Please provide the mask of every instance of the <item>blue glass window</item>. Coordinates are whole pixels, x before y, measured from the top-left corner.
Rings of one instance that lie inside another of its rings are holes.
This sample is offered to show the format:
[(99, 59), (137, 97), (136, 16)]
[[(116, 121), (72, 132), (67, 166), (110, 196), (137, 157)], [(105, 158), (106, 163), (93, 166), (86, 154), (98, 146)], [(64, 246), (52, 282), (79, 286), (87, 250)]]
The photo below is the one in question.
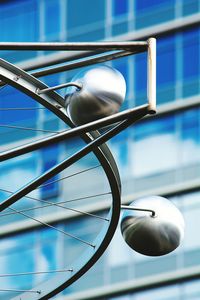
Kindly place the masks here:
[(47, 39), (51, 38), (55, 40), (59, 39), (59, 35), (61, 28), (61, 20), (60, 5), (60, 1), (58, 0), (53, 0), (49, 1), (45, 1), (45, 34), (47, 38)]
[[(67, 3), (68, 4), (67, 11), (67, 28), (71, 30), (75, 29), (76, 27), (85, 26), (85, 25), (94, 23), (104, 21), (105, 17), (105, 2), (101, 0), (95, 0), (97, 1), (89, 0), (83, 0), (85, 1), (80, 0), (76, 0), (76, 1), (72, 0), (68, 0)], [(88, 27), (86, 27), (84, 31), (88, 31)]]
[[(54, 146), (50, 146), (41, 150), (42, 158), (42, 173), (43, 173), (51, 168), (56, 165), (58, 161), (59, 151), (59, 146), (57, 145), (52, 145)], [(44, 183), (40, 190), (41, 190), (41, 194), (43, 199), (45, 199), (49, 197), (54, 197), (58, 195), (59, 190), (59, 186), (58, 182), (52, 182), (57, 179), (58, 179), (58, 176), (55, 176), (53, 177)]]
[(200, 10), (200, 4), (199, 0), (185, 0), (187, 1), (182, 1), (182, 10), (183, 16), (184, 16), (196, 13)]
[[(9, 86), (4, 86), (0, 91), (0, 108), (6, 109), (0, 111), (1, 123), (5, 125), (14, 125), (18, 126), (35, 128), (38, 115), (38, 110), (34, 110), (37, 106), (37, 102), (31, 99), (31, 98), (17, 90)], [(30, 138), (36, 135), (38, 133), (33, 130), (26, 130), (11, 128), (1, 127), (0, 129), (1, 141), (2, 145), (4, 143), (22, 139), (25, 138)], [(30, 107), (34, 109), (27, 110), (23, 110), (23, 108), (31, 108)], [(12, 108), (22, 108), (18, 110), (12, 110)], [(11, 110), (6, 110), (7, 108), (11, 108)]]
[(39, 33), (39, 22), (38, 1), (34, 0), (29, 0), (27, 1), (9, 1), (3, 2), (0, 6), (0, 25), (3, 30), (1, 30), (0, 35), (1, 41), (27, 41), (25, 42), (32, 41), (37, 41)]
[(136, 0), (135, 3), (136, 3), (135, 6), (137, 12), (145, 10), (147, 10), (147, 11), (152, 9), (153, 10), (160, 5), (166, 5), (166, 6), (173, 2), (173, 0)]
[(129, 9), (128, 4), (128, 0), (122, 0), (124, 1), (117, 0), (113, 0), (112, 3), (112, 16), (113, 14), (112, 23), (113, 21), (112, 28), (112, 34), (113, 36), (120, 35), (127, 32), (128, 30), (128, 21), (129, 23), (128, 16)]
[[(35, 251), (36, 237), (34, 233), (25, 233), (23, 234), (6, 238), (2, 238), (0, 244), (0, 273), (5, 274), (25, 272), (35, 272), (35, 259), (36, 255)], [(11, 288), (31, 288), (33, 283), (34, 276), (30, 274), (27, 281), (27, 276), (16, 276), (5, 279), (5, 286), (9, 286)]]
[(172, 0), (136, 0), (135, 3), (135, 15), (136, 17), (135, 22), (135, 26), (137, 29), (150, 26), (156, 24), (164, 22), (174, 18), (175, 16), (175, 2)]
[(175, 44), (176, 40), (176, 36), (172, 35), (167, 37), (159, 39), (158, 38), (157, 53), (157, 94), (158, 104), (170, 101), (175, 99), (175, 93), (176, 71), (176, 49)]
[(144, 54), (139, 54), (135, 56), (135, 84), (136, 98), (138, 92), (141, 93), (146, 93), (147, 85), (147, 58), (146, 53), (142, 53)]
[(186, 79), (199, 76), (200, 70), (199, 64), (200, 56), (199, 51), (200, 53), (200, 44), (199, 46), (200, 38), (200, 32), (199, 28), (195, 28), (195, 29), (183, 32), (183, 78)]
[(175, 84), (175, 71), (176, 67), (175, 48), (175, 36), (172, 35), (164, 38), (158, 39), (157, 46), (157, 74), (157, 81), (158, 87), (161, 85), (165, 85), (171, 83)]
[(182, 89), (183, 95), (184, 97), (188, 97), (197, 94), (199, 94), (199, 86), (200, 64), (200, 32), (199, 28), (194, 28), (194, 29), (183, 32), (182, 36), (183, 38), (183, 52), (182, 61), (183, 69), (182, 67), (183, 72), (182, 77), (183, 75), (183, 82)]
[[(39, 231), (38, 230), (39, 242), (39, 248), (37, 254), (37, 262), (39, 266), (42, 265), (43, 267), (42, 271), (49, 271), (56, 270), (58, 266), (59, 260), (58, 251), (58, 243), (60, 242), (59, 237), (61, 236), (57, 231), (50, 229), (46, 228)], [(43, 279), (47, 280), (52, 274), (45, 274), (47, 275), (43, 275)], [(41, 271), (41, 266), (40, 269)]]
[[(199, 109), (192, 109), (194, 110), (189, 110), (185, 112), (180, 116), (181, 134), (181, 139), (182, 159), (182, 163), (185, 165), (191, 164), (195, 162), (200, 161), (200, 154), (199, 150), (200, 140), (200, 113)], [(194, 171), (194, 175), (195, 177), (195, 173)]]
[(113, 12), (114, 16), (119, 16), (127, 13), (128, 11), (128, 0), (122, 0), (124, 1), (118, 0), (113, 0)]
[(166, 172), (176, 167), (177, 159), (177, 150), (175, 124), (175, 119), (174, 115), (169, 117), (162, 118), (152, 121), (148, 121), (140, 124), (136, 124), (134, 128), (133, 160), (133, 172), (135, 176), (147, 176), (154, 173), (158, 174), (162, 172)]
[[(37, 155), (32, 153), (31, 155), (27, 153), (26, 157), (21, 158), (17, 159), (14, 161), (7, 162), (2, 162), (0, 168), (0, 175), (1, 187), (8, 190), (13, 192), (23, 186), (27, 182), (31, 181), (37, 174), (36, 167)], [(5, 175), (6, 172), (6, 177)]]
[(25, 122), (34, 125), (36, 122), (38, 111), (33, 109), (34, 110), (23, 110), (23, 108), (31, 107), (32, 108), (36, 108), (37, 104), (37, 102), (33, 100), (28, 96), (13, 88), (9, 86), (5, 86), (0, 93), (1, 97), (0, 98), (0, 107), (3, 108), (22, 108), (22, 110), (15, 111), (15, 110), (0, 111), (1, 122), (5, 124), (16, 124), (16, 123), (25, 125)]
[[(128, 78), (129, 80), (128, 71), (128, 63), (127, 58), (122, 58), (124, 59), (121, 59), (113, 61), (112, 66), (113, 64), (113, 68), (117, 69), (123, 76), (125, 80), (126, 84), (126, 98), (127, 98), (129, 85)], [(123, 104), (122, 107), (122, 109), (124, 109), (128, 107), (128, 103), (127, 99), (126, 99)]]
[[(1, 1), (0, 6), (0, 29), (1, 27), (0, 35), (0, 39), (2, 42), (6, 42), (10, 41), (15, 42), (29, 42), (38, 41), (39, 37), (39, 9), (37, 0), (29, 0), (23, 1), (25, 0), (20, 1), (14, 0), (16, 1)], [(27, 59), (36, 56), (36, 52), (32, 51), (15, 51), (4, 52), (0, 55), (9, 61), (14, 62)]]

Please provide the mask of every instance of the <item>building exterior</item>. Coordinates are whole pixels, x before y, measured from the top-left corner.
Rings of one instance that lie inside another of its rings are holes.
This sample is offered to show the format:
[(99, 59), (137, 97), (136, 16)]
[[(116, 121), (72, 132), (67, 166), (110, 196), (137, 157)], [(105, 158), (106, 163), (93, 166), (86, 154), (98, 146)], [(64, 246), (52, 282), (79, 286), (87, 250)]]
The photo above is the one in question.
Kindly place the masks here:
[[(139, 122), (111, 140), (109, 145), (118, 165), (122, 181), (122, 201), (127, 204), (139, 197), (155, 194), (165, 196), (175, 203), (183, 213), (186, 225), (185, 238), (181, 246), (171, 254), (161, 257), (154, 258), (143, 256), (133, 252), (123, 241), (119, 227), (107, 250), (91, 270), (57, 297), (64, 300), (72, 299), (167, 300), (189, 300), (200, 299), (200, 240), (199, 236), (200, 190), (200, 79), (200, 1), (196, 0), (75, 0), (6, 0), (0, 2), (1, 42), (8, 41), (55, 41), (144, 40), (152, 36), (157, 38), (157, 89), (158, 115)], [(1, 273), (10, 273), (10, 267), (16, 272), (20, 269), (21, 261), (17, 258), (20, 251), (24, 260), (24, 271), (40, 270), (40, 265), (46, 271), (62, 268), (69, 260), (79, 256), (83, 249), (71, 240), (66, 240), (56, 232), (49, 229), (35, 227), (32, 222), (25, 223), (22, 215), (13, 215), (0, 219), (3, 235), (0, 242), (0, 262)], [(1, 123), (36, 128), (36, 130), (22, 130), (0, 126), (1, 149), (13, 147), (19, 140), (23, 143), (66, 128), (52, 113), (38, 107), (34, 101), (18, 93), (14, 88), (8, 87), (0, 90), (1, 95), (0, 102), (2, 107), (18, 107), (31, 107), (36, 109), (16, 111), (0, 111)], [(102, 193), (100, 201), (79, 203), (71, 208), (87, 209), (92, 213), (103, 216), (107, 206), (107, 198), (109, 193), (101, 173), (96, 173), (97, 163), (89, 156), (77, 166), (64, 173), (61, 177), (68, 176), (68, 182), (55, 179), (53, 184), (42, 186), (40, 190), (36, 190), (31, 196), (57, 202), (66, 196), (73, 200), (78, 189), (82, 190), (86, 196), (94, 194), (98, 188)], [(68, 142), (52, 146), (28, 155), (22, 159), (12, 160), (0, 166), (0, 196), (3, 202), (10, 192), (20, 188), (24, 183), (48, 169), (67, 155), (71, 154), (82, 145), (80, 141), (73, 140)], [(146, 54), (139, 54), (107, 63), (116, 68), (124, 75), (127, 85), (126, 99), (123, 108), (133, 107), (146, 102)], [(83, 54), (21, 51), (2, 51), (1, 57), (28, 70), (55, 62), (62, 63), (76, 58)], [(98, 229), (99, 223), (93, 219), (63, 215), (47, 208), (44, 213), (42, 207), (37, 214), (63, 230), (70, 228), (71, 232), (87, 240), (91, 239)], [(79, 71), (75, 70), (49, 76), (43, 79), (47, 84), (54, 85), (68, 81)], [(14, 284), (15, 288), (26, 285), (28, 280), (23, 277), (13, 280), (2, 279), (3, 288), (8, 284)], [(86, 171), (81, 180), (70, 177), (71, 172), (81, 172), (82, 168), (93, 170), (92, 181)], [(18, 203), (17, 209), (23, 209), (30, 206), (31, 199)], [(10, 299), (11, 295), (3, 294), (4, 299)], [(29, 276), (29, 282), (38, 280)]]

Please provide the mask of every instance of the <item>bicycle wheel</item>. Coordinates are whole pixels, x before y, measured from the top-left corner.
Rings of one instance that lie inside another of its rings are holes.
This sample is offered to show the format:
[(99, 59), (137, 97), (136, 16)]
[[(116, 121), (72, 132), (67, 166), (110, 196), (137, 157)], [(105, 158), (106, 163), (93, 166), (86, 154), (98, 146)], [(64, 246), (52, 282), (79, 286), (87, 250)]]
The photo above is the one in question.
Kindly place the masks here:
[[(88, 133), (82, 133), (80, 137), (76, 137), (78, 151), (74, 153), (74, 148), (67, 153), (68, 157), (37, 177), (38, 173), (27, 174), (27, 183), (22, 187), (10, 182), (5, 187), (5, 181), (3, 180), (0, 187), (3, 195), (1, 200), (0, 215), (2, 224), (2, 243), (6, 245), (4, 236), (9, 235), (12, 240), (18, 231), (28, 231), (30, 240), (42, 231), (37, 230), (38, 226), (43, 230), (44, 227), (66, 239), (81, 244), (82, 254), (75, 258), (61, 269), (46, 270), (39, 267), (35, 270), (28, 266), (24, 267), (23, 260), (23, 247), (17, 252), (16, 259), (18, 263), (19, 269), (15, 270), (12, 254), (10, 261), (10, 272), (5, 274), (2, 264), (0, 291), (5, 299), (13, 298), (18, 300), (29, 299), (48, 299), (60, 292), (81, 277), (98, 259), (106, 249), (114, 233), (119, 220), (120, 206), (120, 180), (117, 168), (111, 153), (105, 144), (96, 147), (92, 153), (88, 145), (100, 136), (98, 132)], [(46, 109), (52, 113), (69, 127), (73, 127), (65, 112), (63, 98), (53, 90), (45, 94), (39, 94), (37, 91), (48, 87), (44, 83), (4, 60), (0, 60), (0, 78), (6, 85), (0, 90), (1, 96), (10, 89), (10, 96), (14, 90), (16, 95), (23, 97), (28, 101), (39, 103), (38, 107), (21, 107), (22, 110), (39, 109)], [(5, 116), (1, 125), (2, 135), (8, 138), (13, 149), (7, 149), (2, 152), (1, 159), (3, 167), (8, 168), (8, 164), (12, 165), (12, 161), (20, 159), (13, 156), (12, 160), (7, 160), (5, 153), (18, 149), (22, 149), (26, 146), (21, 144), (25, 138), (33, 144), (33, 139), (38, 140), (44, 137), (40, 135), (26, 137), (22, 134), (22, 141), (17, 140), (16, 131), (23, 132), (35, 131), (32, 127), (6, 123), (6, 112), (15, 113), (21, 109), (17, 106), (11, 96), (10, 101), (6, 102), (0, 112)], [(60, 220), (65, 220), (66, 216), (65, 210), (69, 213), (68, 217), (81, 215), (85, 218), (90, 218), (98, 224), (95, 238), (90, 241), (85, 240), (79, 236), (74, 235), (72, 231), (63, 230), (55, 224)], [(41, 198), (38, 189), (62, 180), (68, 180), (68, 187), (70, 199), (59, 201), (52, 201)], [(108, 201), (109, 210), (102, 217), (87, 210), (87, 205), (80, 209), (76, 206), (69, 207), (69, 203), (80, 203), (80, 199), (85, 199), (92, 202), (95, 206), (98, 201), (98, 197), (104, 201)], [(56, 135), (56, 130), (40, 130), (37, 125), (36, 131), (45, 135)], [(93, 181), (96, 194), (88, 193)], [(56, 251), (53, 238), (50, 242), (52, 251)], [(27, 154), (19, 156), (21, 160), (27, 160)], [(87, 187), (80, 183), (87, 178)], [(34, 261), (32, 265), (37, 265), (37, 254)], [(62, 174), (60, 179), (55, 178), (56, 174)], [(49, 173), (53, 179), (48, 183), (49, 177)], [(88, 163), (89, 167), (80, 168)], [(22, 201), (26, 202), (26, 205), (21, 205)], [(59, 217), (55, 217), (56, 209)], [(54, 215), (53, 220), (48, 216)], [(35, 190), (35, 194), (28, 194)], [(12, 186), (19, 190), (13, 190)], [(38, 201), (41, 205), (35, 205)], [(19, 216), (16, 222), (15, 216)], [(69, 140), (68, 146), (72, 145)], [(82, 165), (77, 162), (83, 161)], [(84, 196), (81, 191), (86, 192)], [(100, 177), (100, 184), (97, 183)], [(67, 208), (64, 203), (68, 203)], [(65, 159), (66, 163), (62, 164)]]

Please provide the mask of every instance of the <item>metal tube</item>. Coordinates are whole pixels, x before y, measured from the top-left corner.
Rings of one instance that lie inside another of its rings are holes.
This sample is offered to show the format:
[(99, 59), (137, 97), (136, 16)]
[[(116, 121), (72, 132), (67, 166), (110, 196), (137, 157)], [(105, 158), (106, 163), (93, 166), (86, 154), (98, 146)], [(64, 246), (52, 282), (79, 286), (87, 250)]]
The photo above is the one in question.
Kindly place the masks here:
[(53, 74), (71, 70), (76, 69), (82, 67), (89, 66), (97, 63), (101, 63), (112, 60), (131, 55), (138, 53), (143, 52), (141, 48), (139, 52), (139, 50), (135, 51), (120, 51), (113, 53), (104, 53), (100, 55), (96, 55), (93, 57), (84, 57), (86, 58), (76, 60), (71, 62), (71, 61), (67, 63), (60, 66), (50, 67), (43, 70), (31, 72), (31, 75), (37, 78), (39, 77)]
[(40, 95), (41, 94), (43, 94), (49, 91), (61, 89), (67, 87), (74, 86), (78, 88), (79, 89), (83, 88), (82, 87), (82, 85), (75, 82), (70, 82), (62, 84), (55, 86), (51, 87), (40, 90), (39, 90), (36, 92)]
[(57, 135), (44, 138), (44, 139), (31, 143), (9, 150), (5, 151), (0, 154), (0, 162), (10, 159), (41, 148), (42, 147), (50, 145), (64, 140), (68, 138), (74, 137), (87, 132), (118, 122), (127, 118), (131, 118), (133, 122), (135, 117), (136, 119), (137, 117), (142, 111), (147, 110), (148, 106), (149, 105), (144, 105), (131, 109), (129, 109), (111, 116), (100, 119), (96, 121), (91, 122), (87, 124), (79, 126), (63, 132), (57, 134)]
[(150, 212), (152, 215), (152, 217), (155, 217), (156, 215), (155, 211), (150, 209), (141, 208), (137, 208), (132, 206), (121, 205), (121, 209), (129, 210), (142, 211)]
[(149, 113), (147, 107), (144, 107), (137, 115), (134, 119), (130, 119), (123, 121), (119, 124), (105, 133), (101, 135), (94, 140), (93, 140), (83, 148), (75, 153), (70, 157), (66, 159), (38, 177), (23, 187), (4, 201), (0, 203), (0, 212), (7, 208), (29, 193), (48, 180), (76, 162), (104, 143), (123, 130), (139, 120)]
[(128, 50), (133, 50), (133, 48), (147, 48), (148, 44), (146, 41), (129, 41), (127, 42), (73, 42), (64, 43), (58, 42), (27, 42), (1, 42), (0, 45), (0, 50), (26, 50), (35, 51), (42, 50), (40, 51), (51, 50), (61, 51), (72, 50), (84, 51), (93, 50), (121, 50), (119, 49)]
[(34, 293), (41, 294), (41, 291), (31, 290), (17, 289), (0, 289), (0, 292), (10, 292), (23, 293), (21, 292)]
[(148, 52), (147, 67), (148, 65), (147, 74), (147, 79), (148, 77), (147, 84), (148, 82), (147, 91), (147, 95), (149, 106), (149, 113), (153, 114), (156, 113), (156, 40), (155, 38), (152, 38), (148, 39)]

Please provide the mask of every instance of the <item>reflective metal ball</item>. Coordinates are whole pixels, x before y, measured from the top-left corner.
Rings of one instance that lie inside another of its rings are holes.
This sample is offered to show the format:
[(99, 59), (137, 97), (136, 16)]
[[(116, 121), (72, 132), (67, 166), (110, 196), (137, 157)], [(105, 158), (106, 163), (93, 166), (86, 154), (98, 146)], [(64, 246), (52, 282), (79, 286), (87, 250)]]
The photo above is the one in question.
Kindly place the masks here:
[(80, 73), (71, 80), (83, 86), (79, 89), (75, 87), (71, 88), (71, 92), (65, 97), (66, 103), (66, 108), (68, 116), (75, 125), (79, 125), (87, 123), (113, 114), (119, 111), (121, 105), (124, 100), (126, 91), (126, 84), (124, 78), (120, 72), (113, 68), (106, 66), (97, 66), (99, 67), (92, 68)]
[(151, 212), (128, 210), (124, 211), (121, 222), (121, 231), (124, 238), (126, 242), (131, 248), (140, 253), (149, 256), (159, 256), (167, 254), (171, 252), (177, 248), (183, 238), (184, 234), (184, 220), (180, 212), (173, 203), (165, 198), (158, 196), (152, 196), (143, 198), (134, 201), (129, 205), (132, 207), (150, 209), (155, 211), (155, 217), (152, 216)]

